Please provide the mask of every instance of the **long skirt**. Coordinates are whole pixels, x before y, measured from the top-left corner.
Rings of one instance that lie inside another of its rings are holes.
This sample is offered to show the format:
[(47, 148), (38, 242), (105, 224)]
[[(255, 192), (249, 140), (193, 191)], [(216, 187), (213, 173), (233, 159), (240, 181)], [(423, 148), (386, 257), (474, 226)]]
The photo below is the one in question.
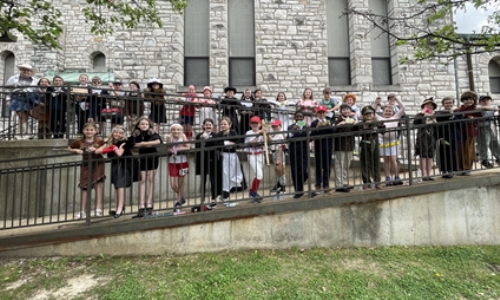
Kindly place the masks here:
[(223, 191), (228, 192), (234, 187), (238, 188), (242, 187), (244, 178), (243, 175), (240, 162), (237, 154), (235, 153), (222, 152), (223, 162)]

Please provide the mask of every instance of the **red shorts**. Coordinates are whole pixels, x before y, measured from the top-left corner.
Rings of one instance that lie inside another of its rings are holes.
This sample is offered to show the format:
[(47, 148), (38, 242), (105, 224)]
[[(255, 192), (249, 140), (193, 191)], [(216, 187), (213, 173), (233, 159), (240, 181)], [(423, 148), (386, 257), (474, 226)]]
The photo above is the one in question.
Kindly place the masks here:
[(170, 163), (168, 164), (170, 177), (185, 177), (188, 173), (188, 162), (184, 162), (182, 163)]

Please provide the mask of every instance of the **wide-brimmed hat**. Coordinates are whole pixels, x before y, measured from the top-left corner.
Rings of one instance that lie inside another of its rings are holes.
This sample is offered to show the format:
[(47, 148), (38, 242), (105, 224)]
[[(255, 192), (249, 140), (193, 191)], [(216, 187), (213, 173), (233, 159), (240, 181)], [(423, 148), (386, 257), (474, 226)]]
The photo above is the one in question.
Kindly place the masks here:
[(147, 85), (150, 89), (152, 86), (152, 84), (156, 83), (159, 84), (160, 88), (164, 87), (163, 86), (163, 84), (159, 79), (155, 78), (153, 78), (149, 80), (147, 84)]
[(20, 64), (22, 65), (18, 65), (17, 68), (20, 69), (27, 69), (32, 71), (33, 72), (37, 71), (35, 70), (37, 69), (32, 66), (33, 65), (27, 64)]
[(433, 106), (434, 111), (436, 109), (438, 105), (435, 103), (433, 98), (432, 97), (427, 99), (426, 99), (422, 102), (421, 107), (423, 109), (425, 105), (431, 103)]
[(373, 113), (374, 115), (375, 111), (373, 108), (374, 107), (372, 107), (368, 105), (369, 106), (365, 106), (361, 111), (361, 114), (364, 115), (368, 113)]
[(224, 93), (226, 93), (228, 91), (233, 91), (234, 93), (238, 93), (237, 92), (236, 88), (235, 88), (231, 86), (228, 86), (224, 88)]

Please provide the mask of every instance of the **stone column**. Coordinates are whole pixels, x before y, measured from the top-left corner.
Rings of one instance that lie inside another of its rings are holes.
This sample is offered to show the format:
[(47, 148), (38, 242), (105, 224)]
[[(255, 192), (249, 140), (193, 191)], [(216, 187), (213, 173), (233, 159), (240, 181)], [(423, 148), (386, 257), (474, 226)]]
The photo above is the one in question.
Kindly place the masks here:
[(209, 18), (210, 29), (210, 82), (213, 87), (215, 92), (222, 95), (222, 89), (228, 85), (228, 26), (228, 9), (226, 0), (210, 0), (210, 20)]

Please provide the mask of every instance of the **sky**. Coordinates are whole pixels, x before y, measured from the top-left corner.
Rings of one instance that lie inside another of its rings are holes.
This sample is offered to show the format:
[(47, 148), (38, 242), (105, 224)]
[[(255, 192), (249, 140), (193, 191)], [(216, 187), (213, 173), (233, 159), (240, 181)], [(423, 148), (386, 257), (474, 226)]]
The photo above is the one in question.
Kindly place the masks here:
[(454, 19), (457, 24), (458, 28), (458, 33), (474, 33), (472, 32), (480, 33), (483, 26), (487, 24), (487, 18), (490, 14), (496, 10), (500, 9), (500, 3), (497, 1), (490, 1), (497, 3), (490, 4), (487, 10), (483, 9), (475, 9), (472, 4), (466, 4), (466, 11), (459, 11), (454, 14)]

